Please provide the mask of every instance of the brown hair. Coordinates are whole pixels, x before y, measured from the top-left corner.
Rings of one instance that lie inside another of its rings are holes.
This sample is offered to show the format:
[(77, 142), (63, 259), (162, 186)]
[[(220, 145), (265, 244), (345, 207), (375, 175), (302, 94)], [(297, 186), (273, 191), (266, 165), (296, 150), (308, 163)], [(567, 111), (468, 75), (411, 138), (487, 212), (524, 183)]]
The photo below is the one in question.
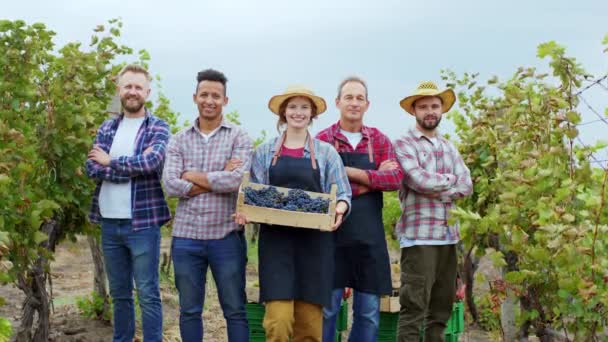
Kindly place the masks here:
[(122, 76), (128, 72), (137, 73), (139, 73), (145, 75), (148, 82), (152, 81), (152, 78), (149, 72), (143, 67), (139, 65), (133, 64), (129, 64), (124, 67), (121, 70), (118, 74), (116, 81), (118, 82)]
[(365, 95), (367, 100), (368, 96), (368, 90), (366, 82), (361, 78), (357, 76), (349, 76), (340, 82), (338, 89), (337, 99), (339, 99), (341, 96), (342, 89), (347, 83), (352, 82), (360, 83), (365, 89)]
[(279, 114), (279, 119), (277, 123), (277, 131), (281, 131), (280, 130), (281, 127), (287, 124), (285, 113), (286, 112), (286, 108), (289, 102), (293, 99), (297, 97), (301, 97), (305, 98), (310, 102), (311, 106), (311, 119), (308, 125), (312, 124), (312, 119), (316, 117), (318, 112), (318, 109), (314, 102), (309, 98), (305, 96), (296, 95), (288, 98), (283, 101), (280, 106), (278, 116)]

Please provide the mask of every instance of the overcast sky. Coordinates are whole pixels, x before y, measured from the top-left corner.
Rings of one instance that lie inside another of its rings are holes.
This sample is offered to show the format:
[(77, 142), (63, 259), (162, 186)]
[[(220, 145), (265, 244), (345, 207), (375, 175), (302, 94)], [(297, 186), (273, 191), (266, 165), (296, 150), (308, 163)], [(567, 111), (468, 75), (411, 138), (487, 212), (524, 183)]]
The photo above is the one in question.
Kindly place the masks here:
[[(376, 0), (327, 1), (249, 0), (195, 1), (118, 0), (90, 1), (57, 0), (49, 1), (19, 0), (2, 0), (0, 18), (23, 19), (30, 23), (41, 21), (57, 33), (56, 44), (78, 40), (88, 44), (93, 27), (120, 16), (124, 24), (121, 41), (136, 50), (145, 49), (151, 53), (151, 72), (161, 75), (163, 89), (182, 118), (192, 121), (197, 115), (192, 99), (196, 72), (209, 67), (223, 71), (229, 79), (228, 88), (229, 104), (225, 111), (238, 110), (243, 124), (254, 138), (264, 129), (274, 136), (276, 118), (267, 108), (268, 98), (283, 91), (289, 83), (307, 84), (327, 100), (329, 110), (314, 123), (312, 131), (316, 132), (336, 121), (338, 114), (333, 103), (339, 81), (350, 75), (359, 75), (368, 81), (371, 106), (365, 117), (366, 124), (378, 127), (393, 139), (414, 123), (413, 119), (399, 107), (399, 100), (412, 91), (421, 80), (439, 80), (440, 69), (449, 68), (460, 74), (464, 72), (480, 72), (484, 80), (496, 74), (503, 79), (511, 75), (518, 66), (536, 66), (545, 70), (547, 63), (536, 59), (536, 46), (552, 39), (565, 46), (569, 54), (576, 57), (590, 73), (599, 76), (608, 73), (608, 54), (603, 53), (602, 39), (607, 32), (608, 0), (520, 0), (502, 1), (480, 0), (440, 1)], [(606, 135), (608, 125), (600, 123), (581, 126), (583, 140), (590, 143)], [(608, 91), (597, 89), (589, 92), (589, 101), (602, 115), (608, 104)], [(598, 118), (586, 108), (582, 107), (584, 123)], [(452, 131), (450, 123), (442, 122), (443, 130)], [(602, 159), (608, 159), (608, 154), (603, 152)]]

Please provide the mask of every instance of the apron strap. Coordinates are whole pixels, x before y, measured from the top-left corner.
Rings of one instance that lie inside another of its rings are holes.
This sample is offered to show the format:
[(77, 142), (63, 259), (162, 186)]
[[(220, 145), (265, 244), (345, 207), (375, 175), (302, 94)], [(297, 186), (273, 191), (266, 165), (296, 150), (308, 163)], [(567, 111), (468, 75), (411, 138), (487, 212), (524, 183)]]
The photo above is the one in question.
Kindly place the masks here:
[(281, 152), (282, 145), (283, 145), (286, 138), (286, 130), (277, 141), (276, 145), (275, 146), (275, 152), (273, 156), (272, 162), (272, 166), (275, 166), (278, 158)]
[(307, 137), (309, 145), (309, 149), (312, 167), (314, 171), (315, 169), (316, 171), (317, 167), (315, 155), (313, 138), (309, 135), (311, 134), (307, 134)]
[[(275, 152), (273, 156), (271, 166), (275, 166), (278, 159), (281, 153), (282, 147), (286, 139), (286, 130), (282, 135), (277, 141), (277, 143), (275, 146)], [(307, 133), (307, 138), (309, 145), (309, 149), (312, 167), (315, 171), (317, 169), (317, 165), (315, 157), (314, 147), (314, 143), (312, 138), (308, 132)]]
[(373, 152), (371, 136), (370, 138), (369, 136), (368, 141), (368, 152), (370, 164), (374, 162)]
[(372, 144), (372, 138), (370, 133), (367, 127), (363, 127), (362, 132), (361, 130), (362, 134), (364, 129), (368, 138), (368, 145), (367, 143), (368, 151), (368, 155), (370, 163), (374, 163), (373, 149)]

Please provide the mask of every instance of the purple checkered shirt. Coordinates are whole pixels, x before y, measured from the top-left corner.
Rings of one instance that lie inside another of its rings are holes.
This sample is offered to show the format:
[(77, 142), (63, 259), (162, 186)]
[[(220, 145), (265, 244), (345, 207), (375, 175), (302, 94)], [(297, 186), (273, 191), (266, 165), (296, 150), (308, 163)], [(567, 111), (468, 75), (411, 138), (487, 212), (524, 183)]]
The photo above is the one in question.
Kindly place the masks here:
[[(163, 190), (160, 182), (166, 146), (170, 136), (169, 125), (164, 121), (156, 117), (146, 110), (145, 118), (136, 136), (134, 155), (113, 158), (109, 166), (105, 167), (91, 160), (86, 160), (86, 168), (88, 176), (97, 181), (89, 217), (92, 223), (100, 223), (101, 217), (99, 210), (99, 195), (102, 182), (107, 181), (117, 183), (125, 183), (131, 180), (132, 206), (132, 225), (134, 230), (163, 226), (171, 218), (169, 209), (165, 200)], [(102, 148), (105, 152), (109, 153), (115, 134), (124, 115), (106, 120), (98, 129), (94, 144)], [(144, 154), (142, 153), (151, 146), (151, 152)]]
[[(415, 128), (411, 128), (404, 136), (396, 140), (394, 144), (395, 150), (404, 172), (404, 179), (399, 194), (401, 205), (402, 213), (396, 227), (398, 234), (409, 240), (446, 240), (448, 229), (452, 240), (459, 241), (459, 232), (457, 226), (449, 226), (447, 222), (449, 213), (455, 200), (472, 194), (472, 183), (469, 170), (465, 164), (455, 146), (442, 136), (437, 135), (435, 144)], [(428, 197), (434, 195), (438, 198)]]
[[(192, 126), (185, 129), (173, 136), (168, 145), (165, 166), (163, 176), (163, 183), (168, 195), (179, 199), (173, 224), (173, 236), (177, 237), (202, 240), (221, 239), (231, 232), (240, 228), (234, 221), (231, 215), (235, 213), (239, 186), (244, 172), (250, 168), (251, 158), (253, 147), (252, 141), (243, 129), (224, 118), (218, 130), (206, 141), (199, 130), (197, 118)], [(180, 178), (185, 171), (205, 172), (212, 189), (208, 192), (192, 197), (187, 196), (193, 184)], [(229, 159), (238, 159), (242, 161), (241, 167), (233, 171), (222, 171)]]

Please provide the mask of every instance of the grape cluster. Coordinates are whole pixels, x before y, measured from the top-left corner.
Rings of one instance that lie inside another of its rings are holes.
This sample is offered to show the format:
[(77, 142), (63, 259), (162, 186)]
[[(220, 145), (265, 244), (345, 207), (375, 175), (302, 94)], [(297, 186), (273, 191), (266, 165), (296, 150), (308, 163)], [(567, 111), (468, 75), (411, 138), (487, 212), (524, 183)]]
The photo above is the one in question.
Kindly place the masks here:
[(282, 194), (274, 186), (271, 186), (260, 189), (261, 190), (256, 190), (250, 187), (246, 187), (244, 190), (245, 198), (245, 204), (270, 208), (278, 209), (282, 209), (284, 200)]
[[(318, 213), (327, 213), (329, 205), (329, 199), (324, 199), (319, 197), (315, 198), (311, 198), (308, 193), (302, 190), (298, 189), (290, 189), (286, 198), (286, 206), (292, 206), (299, 209), (295, 211), (300, 211)], [(284, 207), (284, 209), (289, 210), (294, 210), (292, 209), (288, 209)]]
[(269, 186), (258, 190), (248, 187), (244, 188), (245, 200), (245, 204), (270, 208), (313, 213), (327, 213), (329, 206), (329, 199), (320, 198), (312, 198), (309, 194), (302, 190), (298, 189), (290, 189), (286, 197), (273, 186)]

